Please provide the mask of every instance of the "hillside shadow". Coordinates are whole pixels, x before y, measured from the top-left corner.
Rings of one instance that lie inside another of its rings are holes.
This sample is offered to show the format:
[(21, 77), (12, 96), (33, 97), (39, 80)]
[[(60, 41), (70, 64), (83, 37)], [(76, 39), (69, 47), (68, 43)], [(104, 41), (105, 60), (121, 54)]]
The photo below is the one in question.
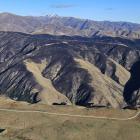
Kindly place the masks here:
[(130, 71), (131, 75), (130, 79), (129, 79), (124, 88), (124, 92), (123, 93), (124, 99), (126, 102), (128, 106), (136, 106), (137, 104), (137, 100), (140, 95), (139, 96), (140, 82), (140, 61), (137, 61), (137, 62), (132, 65), (134, 66), (132, 66)]

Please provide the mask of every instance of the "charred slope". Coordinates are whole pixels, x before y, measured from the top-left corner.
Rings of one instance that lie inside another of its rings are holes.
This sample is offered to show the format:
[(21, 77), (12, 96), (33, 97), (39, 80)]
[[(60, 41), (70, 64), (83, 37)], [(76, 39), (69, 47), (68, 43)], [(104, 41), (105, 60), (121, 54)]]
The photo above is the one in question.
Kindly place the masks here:
[(130, 79), (129, 80), (126, 84), (124, 89), (124, 93), (122, 94), (124, 94), (124, 98), (128, 105), (131, 106), (139, 106), (140, 104), (140, 91), (139, 93), (140, 87), (140, 78), (139, 74), (140, 70), (140, 61), (136, 61), (138, 62), (134, 63), (130, 71), (131, 75)]
[[(107, 41), (105, 44), (102, 40), (100, 44), (100, 37), (97, 42), (97, 40), (92, 38), (91, 39), (87, 38), (84, 39), (88, 41), (83, 41), (80, 37), (75, 39), (71, 37), (64, 36), (60, 37), (45, 35), (30, 35), (21, 33), (5, 32), (0, 32), (0, 93), (13, 99), (16, 100), (26, 101), (31, 103), (35, 103), (40, 101), (49, 104), (57, 103), (74, 104), (85, 105), (89, 103), (93, 103), (97, 105), (110, 106), (116, 108), (120, 108), (124, 104), (123, 95), (123, 88), (125, 84), (129, 78), (129, 72), (128, 72), (130, 66), (134, 64), (135, 61), (139, 59), (139, 50), (134, 49), (133, 46), (129, 47), (123, 45), (111, 43)], [(126, 59), (127, 57), (132, 59)], [(129, 67), (127, 67), (128, 63)]]

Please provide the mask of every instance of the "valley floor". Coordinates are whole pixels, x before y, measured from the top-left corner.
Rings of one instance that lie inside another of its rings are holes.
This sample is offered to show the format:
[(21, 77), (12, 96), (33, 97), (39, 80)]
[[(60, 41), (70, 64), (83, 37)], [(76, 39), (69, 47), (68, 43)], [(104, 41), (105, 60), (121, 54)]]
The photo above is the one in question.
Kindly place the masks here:
[[(140, 118), (138, 117), (134, 119), (124, 121), (105, 119), (86, 118), (70, 116), (52, 115), (50, 114), (40, 113), (46, 111), (52, 113), (66, 114), (86, 116), (98, 116), (96, 117), (102, 116), (110, 118), (128, 118), (133, 116), (138, 112), (134, 110), (126, 110), (104, 109), (105, 108), (99, 109), (88, 109), (83, 107), (71, 106), (49, 106), (41, 104), (35, 104), (33, 105), (22, 102), (18, 102), (7, 99), (0, 98), (0, 129), (5, 129), (5, 131), (1, 132), (0, 136), (0, 140), (90, 140), (131, 140), (136, 139), (134, 140), (139, 140), (140, 136)], [(26, 112), (11, 111), (1, 110), (5, 108), (11, 110), (21, 110)], [(30, 110), (35, 111), (39, 111), (41, 112), (28, 112)]]

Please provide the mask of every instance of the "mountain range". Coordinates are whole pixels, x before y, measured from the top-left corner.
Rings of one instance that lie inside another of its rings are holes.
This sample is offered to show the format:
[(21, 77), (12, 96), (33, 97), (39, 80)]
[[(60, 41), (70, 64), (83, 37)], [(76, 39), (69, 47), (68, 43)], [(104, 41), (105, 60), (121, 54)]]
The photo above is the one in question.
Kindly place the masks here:
[(72, 17), (48, 16), (50, 15), (44, 16), (35, 17), (31, 16), (22, 16), (16, 15), (9, 13), (1, 13), (0, 16), (0, 31), (10, 31), (27, 33), (34, 34), (43, 34), (62, 35), (74, 36), (75, 35), (88, 37), (99, 36), (107, 36), (118, 37), (139, 39), (140, 37), (140, 24), (131, 23), (127, 22), (118, 22), (100, 21), (96, 21), (85, 19), (80, 19)]

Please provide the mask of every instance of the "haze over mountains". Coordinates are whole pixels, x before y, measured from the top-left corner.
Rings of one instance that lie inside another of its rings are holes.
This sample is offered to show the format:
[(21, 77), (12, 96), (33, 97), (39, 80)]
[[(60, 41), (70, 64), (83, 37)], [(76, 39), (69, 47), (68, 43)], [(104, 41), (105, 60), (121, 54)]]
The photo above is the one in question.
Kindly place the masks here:
[(5, 96), (7, 96), (14, 100), (25, 101), (32, 103), (42, 102), (48, 104), (67, 104), (86, 105), (91, 103), (95, 105), (116, 108), (121, 108), (126, 104), (133, 106), (137, 106), (140, 104), (139, 89), (140, 87), (138, 75), (138, 71), (140, 66), (139, 62), (140, 54), (140, 42), (139, 37), (140, 29), (140, 25), (131, 23), (121, 22), (97, 22), (95, 21), (78, 19), (70, 17), (49, 16), (39, 17), (24, 17), (2, 12), (0, 15), (0, 93)]
[(43, 34), (64, 35), (71, 35), (69, 36), (75, 35), (86, 36), (90, 37), (95, 36), (105, 36), (103, 35), (116, 37), (135, 38), (140, 38), (140, 24), (131, 23), (127, 22), (119, 22), (99, 21), (94, 21), (86, 19), (80, 19), (72, 17), (49, 16), (31, 17), (33, 16), (22, 16), (16, 15), (9, 13), (1, 13), (0, 16), (0, 31), (11, 31), (28, 33), (35, 34)]

